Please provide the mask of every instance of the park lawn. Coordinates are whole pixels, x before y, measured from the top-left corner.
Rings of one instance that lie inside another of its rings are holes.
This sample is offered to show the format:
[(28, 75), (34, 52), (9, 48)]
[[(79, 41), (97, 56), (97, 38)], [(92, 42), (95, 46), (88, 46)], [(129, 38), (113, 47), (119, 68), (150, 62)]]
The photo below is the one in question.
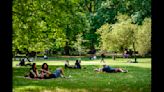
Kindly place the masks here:
[[(105, 59), (107, 65), (108, 64), (109, 64), (113, 67), (118, 67), (129, 70), (129, 72), (127, 73), (97, 73), (93, 71), (93, 69), (101, 67), (100, 60), (95, 60), (87, 61), (89, 60), (83, 61), (82, 59), (82, 67), (86, 67), (86, 69), (80, 69), (82, 70), (74, 69), (65, 69), (65, 76), (71, 76), (71, 78), (59, 78), (55, 79), (37, 80), (26, 79), (19, 76), (24, 76), (25, 73), (27, 73), (30, 67), (28, 66), (18, 67), (14, 66), (19, 62), (17, 61), (13, 61), (13, 92), (151, 92), (151, 59), (149, 58), (137, 59), (139, 63), (127, 63), (127, 59), (121, 59), (121, 58), (114, 61), (111, 59)], [(64, 60), (59, 60), (55, 61), (51, 60), (52, 61), (46, 60), (40, 60), (34, 62), (39, 66), (37, 66), (39, 69), (44, 62), (48, 63), (50, 71), (54, 71), (57, 67), (63, 67), (64, 63)], [(73, 65), (75, 61), (71, 60), (70, 59), (70, 64), (72, 64)]]

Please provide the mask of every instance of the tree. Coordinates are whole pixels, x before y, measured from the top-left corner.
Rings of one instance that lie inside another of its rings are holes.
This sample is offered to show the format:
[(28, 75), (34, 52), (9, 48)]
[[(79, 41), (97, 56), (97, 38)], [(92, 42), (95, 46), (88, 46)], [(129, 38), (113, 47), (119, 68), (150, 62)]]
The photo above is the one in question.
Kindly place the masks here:
[[(101, 47), (103, 51), (105, 49), (106, 50), (123, 52), (125, 50), (123, 49), (130, 48), (132, 45), (132, 47), (135, 53), (136, 49), (136, 45), (135, 47), (136, 41), (136, 36), (137, 28), (138, 26), (134, 24), (131, 23), (131, 18), (130, 20), (129, 16), (120, 14), (121, 15), (117, 16), (118, 22), (114, 24), (110, 25), (108, 24), (104, 25), (99, 29), (97, 31), (98, 35), (99, 33), (101, 37), (101, 43), (100, 47)], [(135, 63), (136, 61), (136, 56), (135, 58)]]
[(132, 34), (133, 36), (133, 32), (135, 29), (135, 25), (131, 24), (131, 22), (130, 18), (126, 15), (119, 15), (118, 17), (117, 15), (118, 21), (118, 22), (114, 24), (107, 24), (103, 25), (100, 29), (97, 30), (97, 33), (100, 34), (101, 41), (100, 46), (103, 49), (101, 50), (105, 50), (116, 51), (123, 52), (124, 49), (129, 47), (132, 43), (133, 38)]
[[(127, 15), (118, 14), (120, 15), (118, 17), (117, 15), (118, 22), (117, 22), (114, 24), (109, 24), (107, 23), (102, 26), (97, 30), (97, 34), (101, 35), (100, 36), (100, 46), (101, 50), (115, 51), (124, 52), (122, 51), (126, 48), (133, 49), (134, 52), (135, 52), (138, 51), (140, 55), (144, 55), (149, 52), (151, 51), (151, 19), (149, 18), (145, 18), (142, 25), (133, 24), (131, 18)], [(137, 62), (136, 58), (135, 53), (134, 54), (135, 58), (135, 62)]]
[[(86, 53), (85, 48), (83, 44), (83, 43), (87, 41), (86, 39), (85, 41), (82, 35), (82, 33), (81, 33), (77, 35), (76, 36), (76, 41), (75, 41), (73, 46), (78, 52), (79, 57), (80, 56), (84, 53)], [(81, 59), (81, 58), (80, 57), (80, 59)]]
[(77, 7), (78, 1), (76, 0), (73, 1), (69, 0), (57, 0), (53, 1), (45, 0), (35, 0), (37, 1), (28, 0), (22, 1), (24, 0), (14, 0), (13, 3), (13, 47), (14, 45), (13, 50), (18, 49), (22, 50), (26, 48), (31, 51), (42, 51), (46, 49), (57, 49), (66, 47), (71, 44), (68, 42), (70, 42), (75, 39), (76, 34), (78, 34), (78, 32), (85, 31), (85, 18), (84, 14), (78, 11), (78, 5)]
[(143, 56), (149, 52), (151, 52), (151, 19), (149, 18), (145, 18), (143, 22), (143, 25), (140, 26), (138, 31), (137, 34), (136, 40), (137, 38), (136, 48), (140, 55), (144, 55)]
[(13, 22), (13, 45), (15, 49), (23, 50), (25, 48), (29, 50), (27, 51), (42, 51), (48, 47), (49, 46), (48, 41), (50, 39), (47, 39), (47, 34), (43, 33), (43, 31), (47, 30), (46, 23), (42, 18), (42, 17), (46, 15), (41, 11), (40, 10), (39, 4), (38, 1), (26, 0), (27, 1), (19, 0), (14, 0), (13, 3)]

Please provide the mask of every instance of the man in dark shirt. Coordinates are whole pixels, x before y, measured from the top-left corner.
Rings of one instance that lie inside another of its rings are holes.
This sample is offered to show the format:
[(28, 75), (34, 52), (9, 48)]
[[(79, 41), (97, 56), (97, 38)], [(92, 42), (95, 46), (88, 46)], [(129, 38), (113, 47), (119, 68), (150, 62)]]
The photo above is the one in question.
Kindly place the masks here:
[(113, 68), (108, 65), (103, 65), (102, 71), (105, 72), (115, 72), (116, 70), (116, 68)]
[(94, 70), (98, 72), (104, 72), (108, 73), (117, 72), (122, 72), (127, 73), (128, 71), (129, 70), (124, 70), (120, 68), (113, 68), (108, 65), (103, 65), (103, 68), (95, 69)]
[(104, 53), (102, 54), (101, 55), (101, 59), (100, 63), (103, 62), (105, 63), (104, 59), (105, 57)]

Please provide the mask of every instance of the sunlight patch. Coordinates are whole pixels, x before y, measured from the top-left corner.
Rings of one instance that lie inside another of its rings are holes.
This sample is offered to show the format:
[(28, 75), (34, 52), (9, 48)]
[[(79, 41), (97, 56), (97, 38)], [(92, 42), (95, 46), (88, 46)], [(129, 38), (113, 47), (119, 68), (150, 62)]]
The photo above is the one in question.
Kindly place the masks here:
[[(43, 86), (20, 86), (16, 88), (15, 89), (15, 90), (19, 90), (21, 92), (21, 91), (30, 90), (36, 90), (36, 89), (40, 90), (44, 88)], [(13, 92), (15, 92), (14, 89)]]
[(60, 88), (56, 87), (56, 89), (52, 90), (44, 90), (40, 92), (90, 92), (88, 90), (84, 89), (70, 89)]

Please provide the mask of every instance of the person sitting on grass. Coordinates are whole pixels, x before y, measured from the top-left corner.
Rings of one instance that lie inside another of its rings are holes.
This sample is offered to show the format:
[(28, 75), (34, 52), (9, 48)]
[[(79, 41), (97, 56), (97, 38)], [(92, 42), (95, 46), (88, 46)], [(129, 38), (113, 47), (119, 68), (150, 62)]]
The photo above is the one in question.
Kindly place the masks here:
[(20, 60), (19, 64), (15, 65), (18, 66), (27, 66), (27, 65), (31, 66), (31, 63), (29, 63), (25, 64), (25, 59), (24, 58)]
[(33, 63), (32, 66), (32, 68), (30, 68), (30, 72), (28, 72), (28, 73), (24, 75), (24, 77), (37, 79), (40, 78), (40, 75), (36, 67), (36, 63)]
[(103, 72), (110, 73), (115, 72), (113, 73), (122, 72), (127, 73), (128, 71), (129, 70), (124, 70), (120, 68), (113, 68), (108, 65), (105, 65), (104, 63), (103, 68), (93, 69), (98, 72)]
[(67, 60), (66, 59), (65, 65), (65, 69), (68, 68), (74, 68), (74, 67), (69, 65), (69, 61)]
[(70, 75), (69, 77), (65, 77), (64, 75), (64, 71), (63, 68), (57, 68), (52, 74), (49, 70), (48, 72), (48, 65), (45, 63), (42, 65), (43, 67), (41, 71), (41, 74), (39, 74), (37, 68), (36, 69), (36, 65), (34, 62), (31, 69), (30, 67), (30, 74), (25, 75), (25, 77), (29, 77), (35, 79), (44, 79), (57, 78), (61, 77), (64, 78), (70, 78)]
[(17, 66), (25, 66), (25, 62), (24, 57), (23, 60), (22, 58)]
[(80, 66), (81, 61), (76, 60), (75, 65), (75, 67), (73, 68), (80, 69), (81, 69), (81, 64)]
[(40, 75), (41, 74), (40, 76), (42, 80), (44, 77), (46, 79), (50, 77), (48, 76), (52, 73), (49, 72), (48, 65), (47, 63), (43, 63), (41, 71)]
[[(82, 62), (80, 60), (76, 60), (75, 65), (74, 66), (70, 66), (69, 63), (68, 59), (65, 63), (65, 70), (67, 68), (78, 69), (82, 69), (80, 64)], [(85, 67), (83, 69), (87, 69)]]
[(36, 63), (33, 63), (32, 68), (30, 68), (30, 72), (29, 77), (31, 78), (35, 78), (35, 79), (40, 77), (40, 73), (39, 75), (38, 71), (36, 67)]

